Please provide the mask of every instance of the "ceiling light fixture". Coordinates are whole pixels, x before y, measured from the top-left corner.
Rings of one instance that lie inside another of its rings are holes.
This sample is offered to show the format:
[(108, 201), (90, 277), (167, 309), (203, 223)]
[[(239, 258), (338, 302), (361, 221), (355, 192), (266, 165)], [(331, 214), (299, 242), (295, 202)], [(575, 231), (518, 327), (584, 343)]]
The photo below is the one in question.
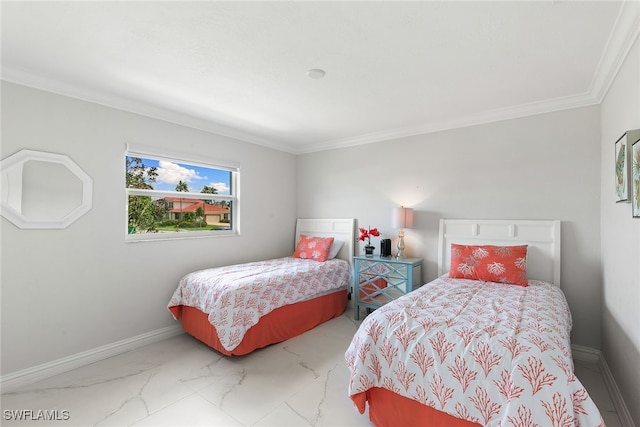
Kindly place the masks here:
[(320, 69), (310, 69), (307, 73), (308, 77), (314, 79), (319, 79), (323, 78), (326, 74), (326, 72), (324, 70)]

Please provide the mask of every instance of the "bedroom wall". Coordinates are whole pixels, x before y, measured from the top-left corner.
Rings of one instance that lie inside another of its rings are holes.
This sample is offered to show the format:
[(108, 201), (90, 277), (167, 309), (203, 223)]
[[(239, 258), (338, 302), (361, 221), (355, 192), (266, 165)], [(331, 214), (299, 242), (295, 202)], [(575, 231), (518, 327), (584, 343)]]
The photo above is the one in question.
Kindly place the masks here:
[[(407, 255), (425, 258), (423, 280), (433, 280), (437, 274), (437, 244), (438, 222), (440, 218), (529, 219), (562, 219), (562, 288), (567, 297), (574, 318), (573, 343), (596, 349), (600, 348), (602, 288), (600, 262), (600, 106), (588, 107), (358, 146), (298, 156), (298, 212), (300, 216), (310, 215), (357, 218), (360, 226), (377, 227), (396, 244), (398, 231), (391, 228), (392, 207), (403, 205), (414, 208), (415, 228), (406, 232)], [(374, 239), (377, 247), (380, 239)]]
[[(69, 155), (93, 180), (93, 209), (64, 230), (21, 230), (2, 217), (1, 222), (1, 278), (2, 376), (11, 373), (177, 324), (165, 307), (181, 276), (194, 269), (286, 255), (292, 252), (296, 214), (295, 193), (296, 160), (294, 155), (166, 122), (2, 81), (2, 158), (26, 148)], [(241, 164), (241, 236), (137, 243), (125, 243), (124, 149), (127, 142), (161, 147), (175, 151), (234, 161)]]
[(620, 390), (635, 424), (640, 427), (640, 322), (640, 219), (631, 218), (631, 205), (627, 203), (616, 203), (614, 193), (614, 143), (625, 131), (640, 128), (640, 42), (636, 34), (636, 39), (631, 50), (602, 103), (601, 170), (601, 227), (603, 282), (603, 331), (602, 354)]

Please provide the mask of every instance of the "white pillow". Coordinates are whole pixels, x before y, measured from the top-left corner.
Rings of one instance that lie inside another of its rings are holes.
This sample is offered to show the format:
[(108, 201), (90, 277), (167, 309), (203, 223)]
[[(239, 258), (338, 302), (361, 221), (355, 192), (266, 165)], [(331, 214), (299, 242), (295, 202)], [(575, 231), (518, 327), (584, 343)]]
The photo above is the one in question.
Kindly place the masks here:
[(344, 241), (334, 239), (334, 240), (331, 246), (327, 259), (333, 259), (335, 258), (342, 247), (344, 243)]

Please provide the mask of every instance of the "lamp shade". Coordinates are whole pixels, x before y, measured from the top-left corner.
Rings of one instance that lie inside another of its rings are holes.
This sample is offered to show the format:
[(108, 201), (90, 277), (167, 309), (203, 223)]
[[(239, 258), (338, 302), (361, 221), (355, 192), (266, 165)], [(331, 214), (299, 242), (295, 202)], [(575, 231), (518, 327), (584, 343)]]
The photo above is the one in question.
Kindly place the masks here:
[(413, 225), (413, 208), (398, 207), (400, 208), (394, 208), (392, 215), (392, 227), (401, 229), (406, 228), (411, 228)]

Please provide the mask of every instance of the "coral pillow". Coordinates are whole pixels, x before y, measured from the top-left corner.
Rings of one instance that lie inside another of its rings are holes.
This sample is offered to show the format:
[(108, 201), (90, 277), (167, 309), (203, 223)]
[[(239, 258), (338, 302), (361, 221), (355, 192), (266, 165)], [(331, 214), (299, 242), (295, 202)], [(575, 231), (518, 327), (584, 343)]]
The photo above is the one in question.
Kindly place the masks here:
[(311, 259), (316, 261), (323, 262), (327, 259), (334, 239), (333, 237), (324, 238), (316, 237), (310, 237), (301, 234), (293, 256), (302, 259)]
[(526, 271), (527, 245), (515, 246), (496, 246), (488, 245), (478, 246), (451, 244), (451, 264), (449, 276), (456, 278), (463, 278), (511, 284), (523, 286), (528, 286)]

